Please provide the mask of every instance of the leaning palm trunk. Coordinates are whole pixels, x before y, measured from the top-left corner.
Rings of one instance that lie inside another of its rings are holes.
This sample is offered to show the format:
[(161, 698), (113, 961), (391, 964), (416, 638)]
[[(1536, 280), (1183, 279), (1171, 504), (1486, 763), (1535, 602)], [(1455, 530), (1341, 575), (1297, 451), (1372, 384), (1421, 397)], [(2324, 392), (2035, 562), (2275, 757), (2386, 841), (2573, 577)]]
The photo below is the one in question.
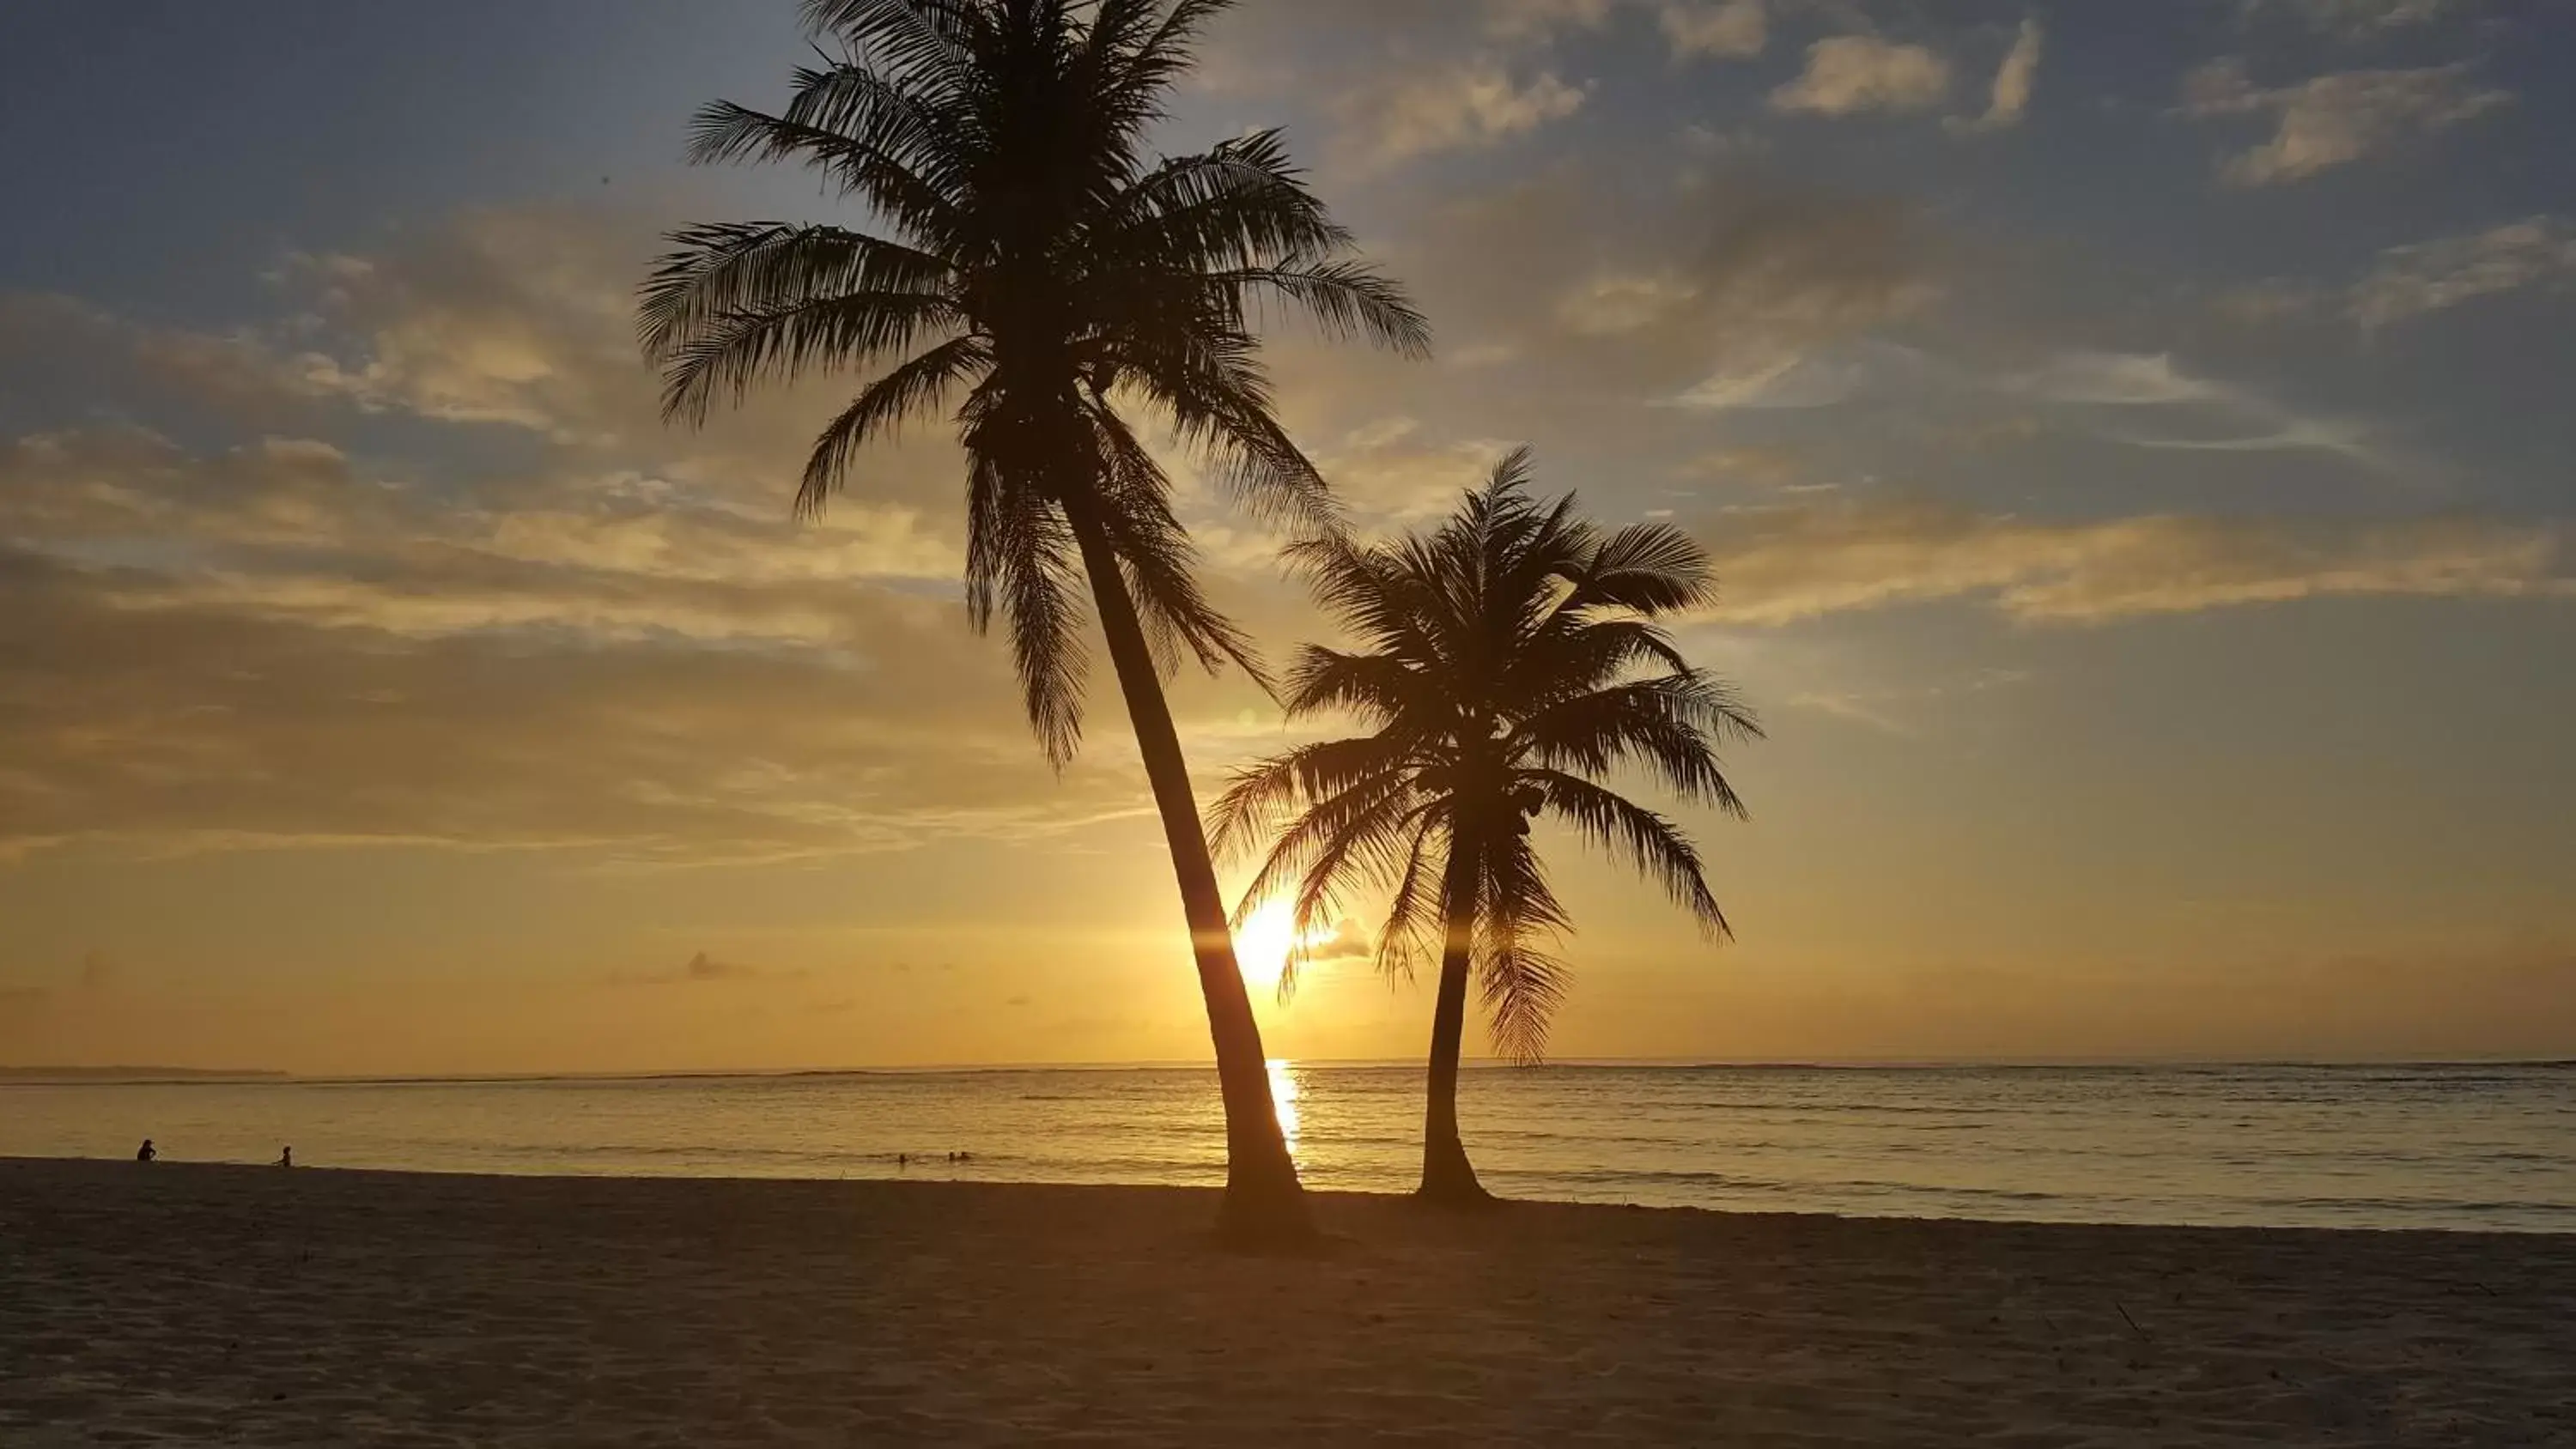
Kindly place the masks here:
[(1466, 1205), (1490, 1201), (1465, 1151), (1458, 1121), (1456, 1097), (1465, 1021), (1465, 1003), (1475, 929), (1475, 851), (1472, 834), (1462, 821), (1453, 832), (1443, 891), (1444, 942), (1428, 1060), (1422, 1177), (1417, 1195), (1426, 1201), (1451, 1205)]
[(909, 418), (945, 415), (968, 458), (965, 604), (975, 629), (1007, 619), (1027, 714), (1049, 761), (1061, 770), (1079, 747), (1086, 679), (1080, 595), (1093, 597), (1168, 836), (1210, 1019), (1229, 1129), (1230, 1181), (1222, 1225), (1234, 1238), (1293, 1239), (1310, 1233), (1157, 666), (1235, 662), (1262, 679), (1248, 639), (1202, 595), (1169, 478), (1121, 410), (1159, 416), (1232, 496), (1270, 523), (1331, 536), (1339, 523), (1327, 486), (1277, 421), (1252, 324), (1264, 309), (1306, 314), (1333, 337), (1370, 339), (1412, 356), (1428, 351), (1428, 327), (1396, 286), (1352, 257), (1353, 238), (1305, 187), (1276, 131), (1242, 135), (1196, 155), (1155, 156), (1148, 145), (1203, 26), (1231, 0), (801, 0), (821, 64), (798, 70), (791, 102), (778, 114), (721, 101), (699, 112), (691, 151), (697, 160), (794, 162), (820, 171), (830, 191), (863, 203), (876, 230), (779, 222), (718, 223), (675, 231), (640, 300), (639, 339), (666, 376), (665, 414), (696, 423), (715, 399), (804, 374), (879, 368), (815, 442), (798, 493), (798, 511), (812, 516), (842, 489), (858, 451)]
[(1237, 1242), (1280, 1243), (1311, 1236), (1313, 1225), (1277, 1118), (1260, 1034), (1237, 963), (1225, 908), (1175, 728), (1151, 652), (1108, 541), (1087, 508), (1068, 508), (1118, 679), (1167, 837), (1207, 1011), (1227, 1123), (1228, 1181), (1219, 1222), (1220, 1235)]

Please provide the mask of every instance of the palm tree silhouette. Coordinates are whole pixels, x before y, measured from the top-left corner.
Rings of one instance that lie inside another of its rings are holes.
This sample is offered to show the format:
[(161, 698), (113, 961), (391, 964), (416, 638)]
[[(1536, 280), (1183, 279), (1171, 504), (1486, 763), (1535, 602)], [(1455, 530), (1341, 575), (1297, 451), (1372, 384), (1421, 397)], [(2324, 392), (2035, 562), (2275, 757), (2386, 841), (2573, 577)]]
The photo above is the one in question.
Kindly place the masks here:
[(1639, 767), (1684, 798), (1742, 817), (1744, 806), (1720, 769), (1718, 741), (1759, 739), (1761, 729), (1730, 688), (1688, 665), (1656, 620), (1713, 595), (1705, 553), (1681, 530), (1656, 523), (1603, 532), (1575, 515), (1573, 494), (1547, 503), (1530, 498), (1527, 449), (1510, 454), (1436, 531), (1377, 546), (1320, 538), (1291, 551), (1327, 609), (1362, 646), (1355, 652), (1308, 645), (1290, 673), (1286, 704), (1291, 719), (1339, 709), (1359, 714), (1372, 733), (1305, 745), (1241, 770), (1211, 811), (1219, 850), (1232, 852), (1278, 830), (1237, 911), (1240, 917), (1281, 891), (1293, 892), (1297, 940), (1311, 940), (1355, 886), (1391, 892), (1376, 954), (1380, 969), (1408, 976), (1437, 938), (1440, 968), (1430, 1055), (1421, 1197), (1450, 1204), (1487, 1201), (1457, 1131), (1456, 1088), (1468, 979), (1478, 978), (1496, 1046), (1516, 1059), (1536, 1060), (1566, 985), (1566, 965), (1546, 947), (1571, 924), (1549, 886), (1530, 834), (1530, 819), (1545, 813), (1654, 878), (1715, 937), (1730, 933), (1691, 841), (1671, 820), (1606, 788), (1598, 778), (1620, 767)]
[(1299, 1237), (1312, 1229), (1272, 1106), (1265, 1062), (1161, 680), (1185, 651), (1213, 671), (1230, 658), (1261, 678), (1245, 637), (1202, 596), (1166, 474), (1129, 424), (1129, 410), (1160, 417), (1241, 505), (1282, 527), (1330, 531), (1338, 522), (1325, 484), (1277, 422), (1250, 321), (1264, 303), (1311, 316), (1329, 335), (1366, 337), (1411, 355), (1427, 353), (1428, 327), (1395, 285), (1350, 257), (1352, 238), (1304, 186), (1276, 132), (1254, 133), (1190, 156), (1150, 157), (1144, 146), (1202, 26), (1231, 0), (803, 0), (822, 65), (797, 70), (792, 100), (776, 114), (718, 102), (695, 118), (693, 160), (801, 163), (867, 211), (878, 231), (764, 221), (680, 229), (641, 292), (639, 332), (646, 354), (665, 371), (665, 416), (697, 423), (719, 393), (737, 399), (760, 381), (886, 363), (818, 438), (796, 497), (800, 515), (820, 512), (863, 445), (911, 417), (951, 413), (967, 459), (966, 604), (977, 631), (1006, 616), (1028, 715), (1047, 756), (1059, 769), (1077, 752), (1087, 669), (1081, 592), (1099, 618), (1167, 834), (1211, 1024), (1228, 1125), (1229, 1177), (1220, 1227), (1237, 1238)]

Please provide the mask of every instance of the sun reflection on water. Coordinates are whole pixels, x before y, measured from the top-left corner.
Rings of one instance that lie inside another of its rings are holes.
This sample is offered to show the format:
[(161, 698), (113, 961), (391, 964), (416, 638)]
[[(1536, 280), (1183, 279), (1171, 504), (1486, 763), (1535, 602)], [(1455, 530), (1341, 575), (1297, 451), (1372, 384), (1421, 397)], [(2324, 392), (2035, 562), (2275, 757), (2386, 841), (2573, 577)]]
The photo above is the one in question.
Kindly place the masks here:
[(1292, 1063), (1284, 1059), (1267, 1059), (1266, 1066), (1275, 1113), (1289, 1152), (1294, 1160), (1299, 1146), (1298, 1082)]

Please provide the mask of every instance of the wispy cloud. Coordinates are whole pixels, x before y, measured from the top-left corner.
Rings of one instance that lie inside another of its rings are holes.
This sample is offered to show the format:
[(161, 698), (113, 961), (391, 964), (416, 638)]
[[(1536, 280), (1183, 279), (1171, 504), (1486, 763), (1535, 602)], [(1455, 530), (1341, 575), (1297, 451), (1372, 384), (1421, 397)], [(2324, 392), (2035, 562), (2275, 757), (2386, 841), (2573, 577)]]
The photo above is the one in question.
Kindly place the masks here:
[(1909, 737), (1917, 732), (1913, 726), (1880, 709), (1862, 695), (1850, 692), (1807, 690), (1790, 695), (1783, 702), (1786, 708), (1812, 711), (1893, 736)]
[(1817, 40), (1809, 48), (1803, 73), (1772, 91), (1768, 102), (1775, 111), (1843, 116), (1873, 111), (1906, 112), (1931, 109), (1947, 98), (1951, 83), (1951, 67), (1943, 57), (1923, 45), (1893, 42), (1866, 35), (1846, 35)]
[[(1445, 207), (1411, 244), (1444, 259), (1426, 287), (1439, 315), (1485, 346), (1508, 347), (1527, 373), (1555, 377), (1567, 395), (1618, 399), (1633, 406), (1666, 403), (1711, 379), (1751, 376), (1936, 310), (1950, 256), (1944, 238), (1917, 209), (1897, 200), (1812, 191), (1753, 176), (1711, 195), (1661, 193), (1646, 201), (1601, 173), (1561, 169)], [(1317, 375), (1321, 387), (1338, 387), (1348, 370), (1337, 364)], [(1453, 427), (1480, 426), (1464, 415)]]
[(1545, 40), (1560, 31), (1598, 28), (1610, 16), (1615, 0), (1469, 0), (1483, 10), (1486, 33), (1500, 40)]
[(2483, 299), (2531, 289), (2560, 289), (2576, 281), (2576, 222), (2545, 213), (2475, 231), (2396, 246), (2380, 252), (2368, 269), (2347, 286), (2306, 278), (2272, 278), (2228, 289), (2215, 299), (2218, 311), (2236, 324), (2256, 327), (2286, 322), (2341, 320), (2371, 332)]
[[(1431, 442), (1417, 437), (1412, 426), (1395, 427), (1391, 421), (1356, 431), (1337, 448), (1320, 454), (1317, 460), (1335, 481), (1336, 489), (1362, 518), (1384, 524), (1408, 524), (1442, 515), (1455, 507), (1461, 495), (1479, 485), (1514, 444), (1494, 437)], [(1276, 545), (1262, 545), (1275, 558)]]
[(2019, 125), (2029, 105), (2042, 56), (2043, 34), (2037, 18), (2024, 18), (2012, 46), (2000, 64), (1993, 81), (1987, 111), (1975, 118), (1952, 118), (1947, 124), (1952, 130), (1964, 133), (1979, 133), (2007, 129)]
[(1307, 947), (1304, 954), (1313, 962), (1360, 959), (1370, 956), (1374, 949), (1370, 933), (1361, 922), (1353, 918), (1345, 918), (1338, 922), (1330, 936)]
[(2351, 289), (2348, 314), (2366, 329), (2381, 327), (2485, 297), (2539, 285), (2564, 284), (2576, 277), (2576, 226), (2554, 216), (2536, 216), (2480, 232), (2398, 247), (2382, 253), (2374, 269)]
[(1520, 73), (1500, 60), (1479, 58), (1419, 73), (1399, 73), (1383, 84), (1347, 94), (1338, 107), (1344, 145), (1365, 169), (1384, 170), (1428, 155), (1493, 145), (1573, 114), (1585, 104), (1586, 89), (1542, 68)]
[(1648, 329), (1698, 300), (1703, 293), (1700, 281), (1676, 270), (1641, 271), (1610, 270), (1586, 278), (1557, 302), (1557, 313), (1565, 329), (1580, 335), (1613, 337)]
[(2034, 675), (2023, 669), (1989, 667), (1958, 677), (1908, 686), (1879, 685), (1801, 690), (1782, 701), (1787, 708), (1807, 710), (1863, 726), (1892, 737), (1915, 738), (1925, 731), (1924, 715), (1934, 707), (2028, 683)]
[(1863, 372), (1859, 363), (1818, 357), (1790, 356), (1711, 375), (1674, 400), (1681, 407), (1709, 410), (1752, 410), (1801, 409), (1828, 406), (1849, 399), (1859, 388)]
[(2176, 368), (2170, 355), (2073, 350), (2054, 354), (2040, 367), (2005, 380), (2006, 389), (2043, 401), (2118, 406), (2151, 406), (2225, 400), (2230, 391), (2211, 380), (2189, 376)]
[(1666, 0), (1659, 8), (1659, 24), (1676, 59), (1709, 58), (1741, 59), (1761, 55), (1768, 41), (1768, 21), (1765, 0)]
[(2334, 300), (2332, 290), (2318, 283), (2297, 278), (2269, 278), (2224, 289), (2212, 299), (2213, 309), (2224, 319), (2239, 326), (2261, 327), (2315, 317)]
[(2055, 354), (2039, 367), (2001, 380), (2003, 390), (2040, 402), (2133, 412), (2146, 417), (2165, 411), (2194, 414), (2217, 425), (2186, 431), (2152, 432), (2127, 425), (2108, 434), (2118, 441), (2145, 448), (2222, 452), (2324, 451), (2376, 465), (2384, 461), (2367, 428), (2357, 422), (2304, 415), (2249, 387), (2182, 371), (2169, 355), (2077, 350)]
[(2428, 23), (2446, 14), (2468, 8), (2461, 0), (2243, 0), (2248, 15), (2278, 10), (2296, 15), (2314, 29), (2348, 40), (2360, 40), (2391, 30)]
[(2465, 63), (2418, 69), (2357, 71), (2326, 75), (2298, 84), (2274, 88), (2255, 87), (2241, 58), (2226, 58), (2206, 64), (2185, 78), (2183, 114), (2200, 119), (2269, 114), (2278, 117), (2271, 139), (2222, 159), (2218, 174), (2229, 186), (2252, 187), (2293, 181), (2391, 149), (2409, 137), (2442, 131), (2512, 103), (2511, 92), (2475, 84)]
[(2014, 620), (2035, 623), (2083, 624), (2315, 598), (2424, 597), (2576, 600), (2569, 539), (2564, 528), (2441, 517), (2387, 522), (2149, 516), (2087, 521), (2053, 521), (1984, 515), (1933, 503), (1753, 508), (1723, 515), (1701, 529), (1725, 592), (1712, 617), (1745, 624), (1781, 624), (1845, 611), (1958, 600), (1982, 600)]
[[(471, 264), (473, 238), (421, 237), (438, 265), (395, 253), (329, 269), (314, 311), (348, 377), (367, 375), (389, 335), (409, 338), (367, 397), (281, 384), (279, 345), (133, 326), (74, 305), (18, 299), (0, 307), (0, 365), (77, 356), (117, 399), (159, 400), (255, 429), (249, 442), (185, 444), (135, 425), (91, 422), (0, 442), (0, 712), (0, 855), (88, 838), (149, 854), (206, 847), (563, 849), (668, 864), (807, 858), (961, 835), (1031, 839), (1133, 809), (1131, 766), (1108, 750), (1053, 785), (1019, 728), (1006, 657), (976, 643), (956, 609), (954, 522), (883, 495), (948, 490), (938, 469), (894, 469), (818, 528), (797, 528), (786, 508), (810, 406), (697, 437), (664, 433), (625, 321), (563, 279), (552, 299)], [(455, 442), (497, 426), (521, 435), (505, 468), (387, 463), (316, 435), (256, 435), (269, 422), (373, 438), (370, 411), (407, 413)], [(525, 417), (467, 417), (453, 402), (468, 392)]]

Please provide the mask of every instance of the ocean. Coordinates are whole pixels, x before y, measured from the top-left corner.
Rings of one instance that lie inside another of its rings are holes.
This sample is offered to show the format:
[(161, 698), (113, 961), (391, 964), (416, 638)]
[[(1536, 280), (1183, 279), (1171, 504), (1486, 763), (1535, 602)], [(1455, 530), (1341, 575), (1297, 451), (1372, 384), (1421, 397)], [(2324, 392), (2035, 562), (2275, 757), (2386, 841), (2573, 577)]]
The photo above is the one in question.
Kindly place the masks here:
[[(2576, 1232), (2576, 1064), (2517, 1065), (1838, 1068), (1606, 1065), (1468, 1069), (1460, 1093), (1467, 1143), (1489, 1188), (1512, 1197), (1746, 1210), (2052, 1221)], [(290, 1143), (299, 1165), (465, 1172), (1212, 1184), (1222, 1181), (1223, 1141), (1212, 1071), (1180, 1068), (1059, 1068), (720, 1076), (370, 1081), (0, 1082), (0, 1156), (120, 1157), (149, 1135), (168, 1159), (267, 1162)], [(1308, 1185), (1322, 1189), (1407, 1191), (1415, 1180), (1422, 1099), (1419, 1067), (1278, 1063), (1271, 1072), (1292, 1147)]]

